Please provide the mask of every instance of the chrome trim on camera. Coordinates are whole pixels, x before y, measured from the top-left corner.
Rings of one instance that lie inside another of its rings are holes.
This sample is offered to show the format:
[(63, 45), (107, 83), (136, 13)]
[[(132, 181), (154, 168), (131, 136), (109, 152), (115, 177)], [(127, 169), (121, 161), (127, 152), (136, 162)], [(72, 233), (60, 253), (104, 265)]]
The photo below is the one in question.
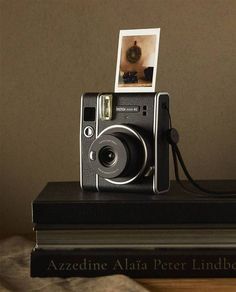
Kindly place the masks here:
[(159, 104), (159, 96), (162, 95), (168, 95), (169, 98), (169, 94), (166, 92), (160, 92), (156, 94), (154, 100), (154, 111), (153, 126), (153, 130), (155, 145), (155, 157), (154, 166), (153, 185), (153, 192), (156, 194), (161, 194), (166, 192), (169, 191), (170, 185), (170, 179), (169, 182), (168, 189), (167, 189), (163, 191), (159, 191), (157, 187), (158, 186), (157, 167), (158, 160), (157, 159), (157, 148), (158, 130), (158, 122)]
[[(99, 104), (100, 94), (97, 95), (96, 115), (96, 125), (95, 136), (96, 140), (98, 136), (98, 128), (99, 122), (98, 124), (99, 118)], [(98, 192), (99, 190), (99, 185), (98, 174), (95, 174), (95, 186), (97, 190)]]
[(148, 158), (148, 154), (147, 147), (145, 141), (142, 136), (133, 129), (127, 126), (123, 125), (113, 125), (104, 129), (98, 136), (98, 137), (105, 133), (107, 131), (111, 129), (117, 128), (121, 128), (126, 129), (134, 134), (141, 142), (144, 148), (144, 162), (141, 169), (140, 170), (135, 176), (130, 179), (123, 182), (117, 182), (110, 179), (104, 179), (112, 184), (121, 185), (127, 184), (133, 181), (137, 178), (142, 174), (146, 167)]
[(159, 93), (155, 95), (154, 102), (154, 109), (153, 126), (153, 130), (154, 148), (154, 153), (155, 151), (154, 158), (154, 166), (153, 183), (153, 192), (156, 193), (157, 193), (157, 173), (157, 152), (156, 137), (158, 126), (158, 118), (159, 100)]
[(82, 126), (83, 110), (83, 95), (82, 93), (80, 104), (80, 127), (81, 125), (80, 130), (80, 138), (79, 142), (80, 164), (80, 185), (81, 189), (83, 189), (82, 176), (82, 154), (81, 139), (83, 131), (82, 128), (81, 124)]

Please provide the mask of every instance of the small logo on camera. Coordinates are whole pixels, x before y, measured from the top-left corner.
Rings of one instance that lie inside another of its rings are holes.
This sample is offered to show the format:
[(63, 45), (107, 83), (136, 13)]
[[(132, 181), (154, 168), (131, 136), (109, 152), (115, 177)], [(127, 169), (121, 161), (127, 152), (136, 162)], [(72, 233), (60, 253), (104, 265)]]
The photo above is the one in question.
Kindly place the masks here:
[(123, 106), (116, 106), (116, 112), (120, 112), (131, 113), (136, 113), (140, 111), (140, 106), (132, 105), (125, 105)]

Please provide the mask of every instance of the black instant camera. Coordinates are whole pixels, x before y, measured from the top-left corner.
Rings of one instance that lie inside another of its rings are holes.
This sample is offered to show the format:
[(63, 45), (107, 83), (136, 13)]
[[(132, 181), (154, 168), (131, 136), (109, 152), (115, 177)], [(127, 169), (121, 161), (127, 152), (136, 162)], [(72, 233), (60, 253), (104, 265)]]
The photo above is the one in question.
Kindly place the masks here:
[(82, 189), (90, 191), (105, 191), (163, 193), (169, 190), (169, 144), (166, 137), (166, 134), (169, 128), (169, 118), (168, 114), (169, 102), (169, 97), (167, 93), (87, 93), (82, 96), (81, 102), (80, 141), (80, 181)]

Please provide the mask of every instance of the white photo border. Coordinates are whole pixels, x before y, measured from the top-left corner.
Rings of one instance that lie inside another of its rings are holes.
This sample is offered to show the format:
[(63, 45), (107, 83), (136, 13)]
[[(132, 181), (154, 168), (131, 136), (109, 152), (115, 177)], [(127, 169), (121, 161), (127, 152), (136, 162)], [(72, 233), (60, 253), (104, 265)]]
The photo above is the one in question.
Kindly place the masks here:
[[(118, 47), (117, 60), (116, 68), (115, 85), (115, 92), (155, 92), (156, 82), (157, 67), (159, 50), (160, 34), (160, 28), (153, 28), (149, 29), (136, 29), (124, 30), (120, 30), (119, 37)], [(119, 84), (119, 78), (120, 66), (121, 56), (122, 42), (122, 38), (125, 36), (142, 36), (145, 35), (156, 35), (155, 57), (154, 64), (155, 64), (153, 72), (152, 85), (153, 86), (147, 87), (140, 87), (135, 86), (129, 87), (120, 87)]]

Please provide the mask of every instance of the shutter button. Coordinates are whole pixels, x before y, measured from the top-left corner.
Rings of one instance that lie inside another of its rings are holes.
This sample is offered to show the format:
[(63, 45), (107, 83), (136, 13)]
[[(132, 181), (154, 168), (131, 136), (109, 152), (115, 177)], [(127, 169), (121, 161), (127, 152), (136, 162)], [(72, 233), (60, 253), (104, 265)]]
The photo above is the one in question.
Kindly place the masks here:
[(89, 126), (88, 126), (84, 128), (84, 133), (85, 137), (90, 138), (94, 135), (94, 131), (93, 127)]

